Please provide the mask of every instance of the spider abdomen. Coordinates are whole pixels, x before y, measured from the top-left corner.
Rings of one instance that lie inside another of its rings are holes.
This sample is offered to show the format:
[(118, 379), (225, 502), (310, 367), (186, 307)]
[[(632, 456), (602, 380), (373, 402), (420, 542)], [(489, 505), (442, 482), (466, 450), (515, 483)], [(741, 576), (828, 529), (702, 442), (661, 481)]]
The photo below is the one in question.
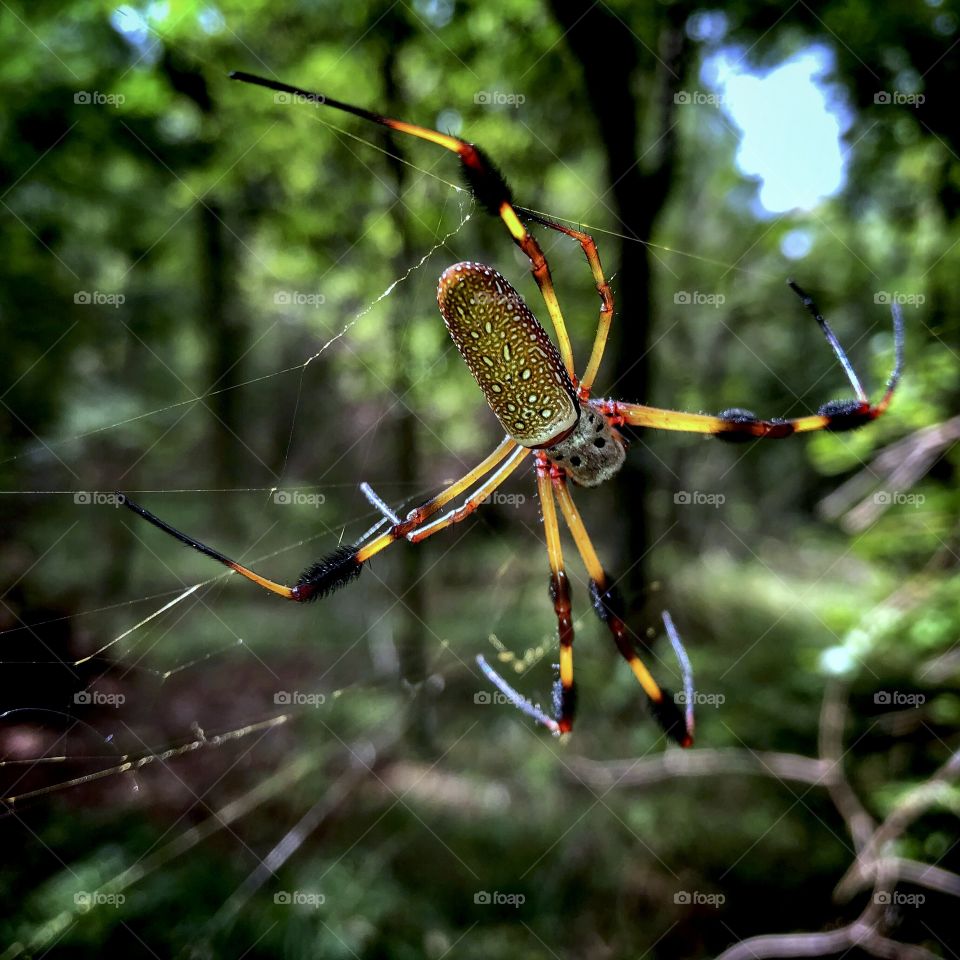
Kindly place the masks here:
[(520, 295), (500, 273), (480, 263), (464, 262), (449, 267), (439, 279), (438, 303), (449, 333), (483, 393), (487, 402), (509, 436), (525, 447), (543, 447), (551, 445), (568, 433), (577, 423), (581, 407), (557, 349)]

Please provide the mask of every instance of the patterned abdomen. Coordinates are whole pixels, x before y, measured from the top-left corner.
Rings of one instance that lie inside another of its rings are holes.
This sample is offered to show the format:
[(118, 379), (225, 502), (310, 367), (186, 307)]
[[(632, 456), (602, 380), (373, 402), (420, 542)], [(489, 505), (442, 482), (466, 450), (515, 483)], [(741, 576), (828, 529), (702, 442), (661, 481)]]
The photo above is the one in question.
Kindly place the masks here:
[(550, 446), (577, 424), (579, 409), (576, 393), (555, 346), (516, 290), (495, 270), (480, 263), (464, 262), (448, 267), (439, 280), (438, 303), (449, 333), (507, 434), (525, 447)]

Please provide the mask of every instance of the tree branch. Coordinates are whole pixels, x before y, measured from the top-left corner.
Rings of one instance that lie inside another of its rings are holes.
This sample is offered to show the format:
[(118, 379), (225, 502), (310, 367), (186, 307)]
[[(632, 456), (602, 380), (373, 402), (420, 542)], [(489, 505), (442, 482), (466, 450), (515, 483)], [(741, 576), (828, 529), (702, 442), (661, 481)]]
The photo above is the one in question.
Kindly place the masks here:
[(886, 849), (919, 817), (942, 798), (948, 784), (960, 775), (960, 751), (955, 751), (947, 761), (925, 782), (907, 793), (872, 834), (855, 861), (836, 887), (835, 898), (839, 900), (848, 900), (854, 892), (876, 875), (879, 863), (893, 858), (885, 857)]
[(818, 746), (821, 762), (828, 767), (824, 783), (836, 808), (846, 825), (858, 854), (864, 849), (876, 827), (876, 822), (863, 806), (848, 780), (843, 767), (843, 738), (847, 713), (847, 684), (834, 679), (825, 687), (820, 716)]

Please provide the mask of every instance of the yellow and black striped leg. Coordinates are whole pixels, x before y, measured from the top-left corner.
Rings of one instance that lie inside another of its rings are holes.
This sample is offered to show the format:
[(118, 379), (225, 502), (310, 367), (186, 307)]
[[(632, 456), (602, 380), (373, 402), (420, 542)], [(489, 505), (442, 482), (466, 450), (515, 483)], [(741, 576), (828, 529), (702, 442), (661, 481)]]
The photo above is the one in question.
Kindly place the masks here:
[[(495, 210), (496, 215), (502, 220), (515, 242), (529, 259), (533, 276), (540, 290), (557, 337), (559, 351), (570, 380), (576, 387), (577, 383), (571, 343), (556, 294), (548, 262), (537, 241), (524, 226), (511, 203), (509, 189), (498, 171), (495, 176), (503, 187), (503, 195)], [(491, 176), (490, 172), (485, 172), (485, 176)]]
[(614, 299), (611, 287), (604, 274), (597, 246), (591, 235), (564, 225), (543, 215), (524, 210), (525, 215), (531, 220), (569, 236), (580, 244), (590, 266), (601, 304), (597, 329), (590, 357), (579, 387), (580, 398), (585, 401), (589, 396), (605, 350), (614, 313)]
[[(858, 421), (844, 427), (836, 416), (825, 413), (789, 420), (781, 419), (764, 420), (758, 418), (750, 411), (739, 408), (731, 408), (718, 415), (694, 414), (611, 400), (594, 402), (614, 426), (623, 425), (664, 430), (705, 434), (730, 442), (740, 442), (756, 439), (781, 439), (800, 433), (829, 429), (837, 430), (850, 429), (867, 422), (871, 417), (864, 418), (862, 412), (854, 411)], [(847, 411), (848, 422), (852, 415)]]
[(458, 155), (461, 162), (463, 175), (476, 200), (491, 214), (502, 221), (513, 239), (530, 261), (531, 269), (542, 295), (555, 331), (562, 360), (572, 383), (576, 384), (572, 347), (554, 287), (548, 263), (538, 243), (525, 227), (513, 205), (510, 188), (492, 160), (477, 146), (453, 136), (382, 115), (291, 85), (243, 72), (233, 72), (231, 78), (303, 98), (305, 102), (332, 108), (438, 145)]
[(790, 286), (817, 322), (845, 371), (857, 395), (856, 399), (845, 399), (830, 401), (822, 405), (817, 414), (793, 419), (760, 419), (753, 412), (740, 408), (731, 408), (715, 416), (674, 411), (610, 400), (593, 402), (615, 427), (621, 425), (706, 434), (730, 442), (744, 442), (756, 439), (782, 439), (796, 434), (821, 430), (843, 432), (859, 428), (882, 416), (888, 408), (900, 379), (904, 361), (904, 330), (902, 312), (896, 302), (892, 306), (895, 354), (894, 365), (881, 399), (875, 404), (871, 404), (848, 358), (814, 302), (795, 282), (789, 281)]
[(544, 453), (538, 453), (537, 458), (537, 488), (540, 502), (550, 570), (550, 594), (558, 622), (559, 656), (559, 676), (554, 691), (554, 711), (560, 734), (572, 731), (576, 707), (576, 691), (573, 666), (573, 651), (574, 633), (569, 579), (564, 568), (559, 527), (554, 499), (550, 464)]
[[(385, 533), (361, 545), (343, 545), (305, 570), (294, 585), (290, 586), (265, 578), (214, 549), (185, 534), (159, 518), (124, 494), (119, 494), (124, 505), (138, 515), (177, 540), (231, 569), (247, 579), (288, 600), (303, 602), (321, 598), (358, 578), (365, 562), (394, 542), (405, 539), (416, 542), (469, 516), (519, 465), (530, 452), (509, 438), (504, 438), (495, 450), (476, 467), (433, 498), (409, 512), (404, 520), (391, 526)], [(452, 500), (491, 472), (495, 471), (461, 507), (428, 524), (428, 520)]]
[(618, 593), (602, 567), (569, 491), (565, 475), (559, 471), (554, 471), (552, 480), (555, 496), (591, 580), (591, 595), (595, 611), (611, 632), (618, 650), (628, 664), (647, 696), (651, 712), (664, 732), (684, 748), (692, 745), (692, 724), (679, 708), (670, 692), (659, 686), (637, 653), (636, 646), (626, 626)]

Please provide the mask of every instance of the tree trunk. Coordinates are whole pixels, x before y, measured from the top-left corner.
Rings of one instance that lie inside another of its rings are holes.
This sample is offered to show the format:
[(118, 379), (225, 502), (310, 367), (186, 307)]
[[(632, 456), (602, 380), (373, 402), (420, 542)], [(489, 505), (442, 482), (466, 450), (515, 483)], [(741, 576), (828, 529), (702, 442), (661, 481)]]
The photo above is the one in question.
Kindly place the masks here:
[[(396, 550), (395, 559), (397, 566), (396, 591), (402, 602), (397, 607), (394, 636), (398, 651), (400, 676), (411, 684), (422, 685), (426, 677), (427, 663), (423, 624), (426, 618), (422, 549), (403, 544)], [(401, 403), (399, 416), (393, 428), (393, 440), (390, 460), (399, 488), (406, 496), (420, 488), (419, 423), (406, 403)], [(394, 372), (391, 388), (395, 396), (404, 398), (411, 386), (408, 326), (416, 312), (410, 301), (407, 285), (400, 285), (391, 296), (390, 330)], [(398, 159), (390, 158), (389, 164), (396, 195), (390, 213), (394, 228), (401, 241), (399, 251), (392, 261), (392, 275), (401, 276), (415, 260), (416, 252), (411, 237), (411, 227), (403, 202), (408, 167)], [(384, 57), (382, 74), (388, 115), (403, 116), (396, 65), (403, 40), (409, 33), (409, 26), (398, 17), (392, 17), (390, 30), (393, 40)], [(428, 752), (431, 739), (432, 708), (426, 698), (425, 688), (412, 705), (409, 730), (414, 747)], [(396, 157), (402, 157), (402, 149), (393, 137), (387, 134), (387, 150)]]
[(205, 401), (215, 418), (212, 428), (212, 485), (220, 489), (227, 489), (236, 485), (239, 473), (238, 450), (238, 437), (242, 435), (241, 413), (239, 407), (239, 390), (227, 389), (241, 381), (240, 361), (246, 350), (246, 330), (231, 307), (228, 280), (232, 273), (228, 248), (224, 235), (223, 211), (215, 201), (208, 200), (199, 205), (202, 277), (201, 296), (201, 322), (208, 336), (207, 390), (216, 391)]
[[(581, 66), (587, 97), (598, 126), (618, 222), (614, 228), (626, 236), (612, 251), (608, 243), (600, 243), (607, 276), (617, 273), (613, 285), (616, 307), (605, 369), (611, 372), (600, 379), (614, 397), (641, 402), (648, 399), (653, 316), (649, 240), (667, 197), (674, 172), (675, 146), (674, 93), (680, 89), (688, 52), (683, 27), (690, 10), (683, 3), (667, 7), (657, 29), (659, 54), (651, 65), (641, 64), (638, 43), (627, 25), (600, 3), (584, 13), (584, 6), (571, 0), (551, 0), (552, 11), (565, 32), (565, 40)], [(615, 507), (624, 520), (618, 554), (610, 565), (615, 580), (624, 572), (624, 586), (635, 589), (644, 582), (645, 556), (649, 546), (649, 526), (644, 495), (650, 476), (637, 450), (629, 457), (615, 484)], [(641, 153), (638, 144), (639, 131), (655, 124), (644, 122), (647, 116), (656, 121), (651, 148)], [(642, 103), (634, 93), (639, 73), (646, 78), (642, 88), (654, 91), (648, 101)], [(643, 50), (645, 61), (653, 56)]]

